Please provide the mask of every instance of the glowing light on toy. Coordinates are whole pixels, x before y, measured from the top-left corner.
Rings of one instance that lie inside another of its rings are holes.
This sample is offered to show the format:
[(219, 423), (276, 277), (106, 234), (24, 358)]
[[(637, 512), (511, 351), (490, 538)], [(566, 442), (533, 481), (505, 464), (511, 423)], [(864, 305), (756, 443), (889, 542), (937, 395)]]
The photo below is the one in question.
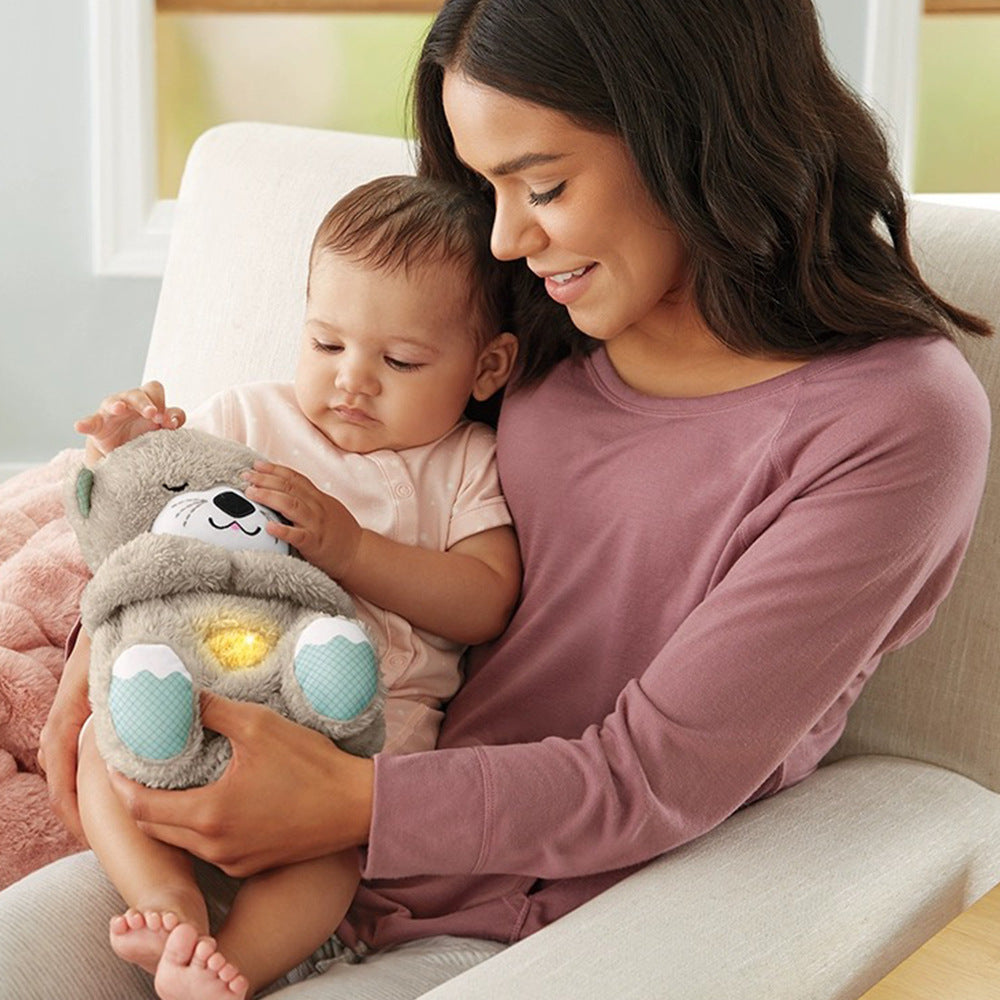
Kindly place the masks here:
[(234, 671), (247, 669), (257, 666), (274, 647), (275, 637), (266, 631), (226, 623), (212, 628), (205, 637), (206, 644), (217, 662), (226, 670)]

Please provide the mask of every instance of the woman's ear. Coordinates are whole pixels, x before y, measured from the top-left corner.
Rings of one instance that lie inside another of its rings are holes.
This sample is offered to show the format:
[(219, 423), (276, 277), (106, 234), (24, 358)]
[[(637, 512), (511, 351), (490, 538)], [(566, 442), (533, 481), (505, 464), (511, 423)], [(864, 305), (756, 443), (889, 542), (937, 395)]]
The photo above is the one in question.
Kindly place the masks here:
[(506, 384), (512, 373), (518, 350), (518, 339), (511, 333), (505, 332), (496, 336), (484, 347), (479, 356), (475, 380), (473, 385), (472, 396), (479, 401), (485, 401)]

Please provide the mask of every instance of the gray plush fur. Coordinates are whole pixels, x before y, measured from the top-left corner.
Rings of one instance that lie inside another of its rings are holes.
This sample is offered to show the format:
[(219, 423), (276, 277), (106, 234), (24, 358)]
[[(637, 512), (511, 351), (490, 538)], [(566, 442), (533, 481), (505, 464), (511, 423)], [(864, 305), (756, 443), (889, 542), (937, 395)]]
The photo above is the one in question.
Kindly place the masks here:
[[(368, 756), (380, 749), (384, 739), (384, 687), (378, 678), (374, 695), (359, 714), (342, 721), (317, 712), (295, 677), (293, 658), (296, 640), (309, 625), (326, 617), (356, 621), (352, 600), (325, 573), (295, 555), (266, 549), (272, 539), (264, 533), (255, 542), (265, 550), (229, 549), (199, 538), (149, 532), (166, 505), (172, 501), (184, 511), (203, 510), (198, 496), (222, 487), (241, 495), (245, 483), (240, 476), (258, 457), (250, 448), (197, 431), (184, 429), (147, 433), (108, 454), (93, 471), (78, 467), (66, 486), (66, 510), (93, 576), (84, 591), (81, 607), (83, 625), (92, 639), (90, 692), (97, 743), (104, 758), (122, 773), (153, 787), (184, 787), (208, 783), (222, 774), (230, 755), (229, 741), (201, 726), (197, 691), (207, 689), (232, 698), (265, 704), (294, 720), (323, 732), (351, 754)], [(193, 679), (193, 717), (183, 750), (167, 759), (149, 759), (130, 750), (116, 730), (109, 701), (116, 661), (136, 646), (169, 648)], [(223, 670), (205, 642), (205, 634), (218, 622), (260, 625), (274, 640), (271, 650), (255, 666)], [(255, 504), (257, 521), (275, 514)]]

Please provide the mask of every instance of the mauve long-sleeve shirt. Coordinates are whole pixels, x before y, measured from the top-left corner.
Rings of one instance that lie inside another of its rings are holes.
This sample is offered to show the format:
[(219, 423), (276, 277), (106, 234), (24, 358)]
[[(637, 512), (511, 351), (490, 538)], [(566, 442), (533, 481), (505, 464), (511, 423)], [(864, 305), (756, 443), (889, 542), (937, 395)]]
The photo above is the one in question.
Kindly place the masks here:
[(567, 912), (651, 859), (708, 831), (746, 803), (799, 781), (812, 771), (843, 730), (846, 712), (883, 655), (926, 629), (964, 554), (983, 488), (989, 432), (986, 395), (956, 347), (942, 338), (885, 341), (855, 353), (822, 358), (764, 383), (709, 397), (672, 400), (643, 396), (621, 382), (602, 349), (583, 362), (564, 362), (536, 387), (508, 395), (499, 427), (500, 475), (523, 550), (525, 573), (521, 602), (504, 636), (469, 655), (465, 684), (449, 707), (437, 750), (404, 757), (377, 756), (373, 820), (360, 891), (340, 935), (377, 947), (439, 933), (515, 941)]

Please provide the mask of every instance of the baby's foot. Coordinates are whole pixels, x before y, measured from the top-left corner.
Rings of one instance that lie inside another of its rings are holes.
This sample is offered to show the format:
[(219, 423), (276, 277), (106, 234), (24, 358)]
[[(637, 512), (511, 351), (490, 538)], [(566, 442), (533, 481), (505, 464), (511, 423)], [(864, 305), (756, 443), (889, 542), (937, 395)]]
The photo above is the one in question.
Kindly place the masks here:
[(200, 935), (194, 926), (181, 923), (169, 935), (155, 974), (155, 989), (160, 1000), (245, 1000), (251, 983), (218, 950), (214, 939)]
[(110, 923), (110, 939), (112, 948), (119, 957), (140, 967), (151, 974), (155, 973), (169, 934), (180, 922), (178, 917), (172, 912), (147, 911), (143, 912), (130, 908), (126, 913), (113, 917)]

